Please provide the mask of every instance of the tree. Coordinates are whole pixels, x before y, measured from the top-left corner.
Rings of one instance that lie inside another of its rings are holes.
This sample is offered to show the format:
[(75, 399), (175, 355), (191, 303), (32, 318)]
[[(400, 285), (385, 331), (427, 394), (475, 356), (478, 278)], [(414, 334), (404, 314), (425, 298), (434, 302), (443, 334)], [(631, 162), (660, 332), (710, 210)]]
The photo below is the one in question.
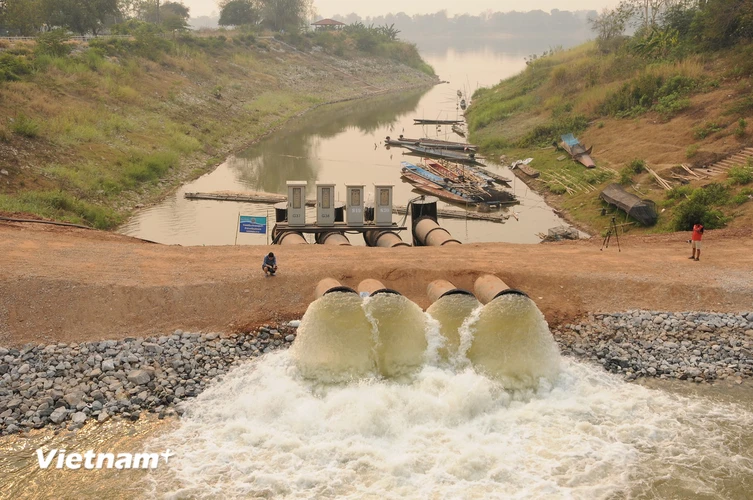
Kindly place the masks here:
[(190, 9), (181, 3), (169, 1), (161, 4), (159, 9), (160, 21), (165, 28), (169, 30), (182, 30), (186, 29), (188, 25), (187, 23), (190, 16)]
[(231, 0), (222, 3), (218, 25), (225, 26), (256, 25), (261, 21), (261, 12), (257, 2), (250, 0)]
[(42, 5), (41, 0), (2, 0), (2, 17), (0, 20), (5, 27), (11, 32), (23, 36), (29, 36), (34, 34), (40, 30), (44, 23), (44, 18), (42, 14)]
[(65, 28), (83, 35), (91, 32), (95, 35), (101, 31), (108, 22), (112, 22), (120, 17), (118, 0), (43, 0), (43, 11), (46, 22), (49, 26)]
[(305, 27), (312, 4), (312, 0), (261, 0), (262, 6), (263, 24), (273, 31), (288, 30), (286, 31), (297, 32)]
[(628, 21), (631, 15), (631, 11), (627, 9), (626, 9), (623, 4), (612, 10), (604, 8), (603, 12), (594, 18), (589, 18), (588, 21), (593, 31), (597, 33), (597, 43), (601, 51), (608, 52), (615, 50), (619, 46)]

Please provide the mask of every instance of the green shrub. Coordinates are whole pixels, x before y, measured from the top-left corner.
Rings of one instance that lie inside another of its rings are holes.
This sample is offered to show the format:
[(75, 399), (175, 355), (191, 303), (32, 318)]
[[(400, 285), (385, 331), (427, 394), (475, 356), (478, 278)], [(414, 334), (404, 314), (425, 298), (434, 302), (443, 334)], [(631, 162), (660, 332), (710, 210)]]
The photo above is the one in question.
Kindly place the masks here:
[(746, 185), (753, 182), (753, 168), (749, 165), (744, 166), (739, 166), (731, 167), (728, 172), (728, 178), (731, 184), (736, 185)]
[(565, 194), (567, 192), (566, 187), (562, 185), (557, 183), (553, 183), (548, 186), (549, 191), (554, 194), (559, 195)]
[(18, 135), (20, 135), (29, 138), (34, 138), (39, 135), (40, 127), (37, 121), (29, 117), (23, 113), (19, 113), (11, 123), (11, 130)]
[(746, 135), (747, 121), (743, 118), (738, 119), (738, 124), (734, 131), (734, 135), (738, 138), (742, 138)]
[(634, 174), (633, 170), (627, 166), (620, 169), (620, 174), (619, 183), (622, 185), (628, 185), (632, 183), (632, 179)]
[(698, 126), (694, 128), (694, 137), (699, 140), (704, 139), (709, 136), (714, 134), (724, 129), (725, 126), (716, 122), (706, 122), (704, 125)]
[(677, 114), (687, 109), (691, 106), (690, 100), (675, 93), (660, 97), (654, 107), (654, 110), (661, 115), (664, 120), (668, 120)]
[(688, 198), (678, 204), (674, 209), (673, 226), (675, 230), (680, 231), (690, 230), (695, 223), (700, 222), (708, 229), (714, 229), (724, 227), (729, 220), (719, 208), (729, 203), (731, 197), (729, 188), (719, 183), (713, 183), (701, 188), (694, 189)]
[(35, 51), (39, 54), (44, 54), (55, 57), (60, 57), (68, 55), (71, 51), (71, 46), (67, 42), (69, 41), (69, 37), (65, 30), (61, 29), (58, 29), (37, 35), (37, 43)]
[(537, 145), (549, 144), (553, 141), (559, 142), (561, 135), (567, 133), (577, 133), (585, 129), (588, 125), (588, 121), (586, 117), (582, 115), (576, 115), (553, 120), (546, 124), (536, 126), (535, 128), (521, 138), (518, 143), (518, 147), (529, 147)]
[(27, 63), (25, 58), (5, 53), (0, 55), (0, 82), (5, 81), (17, 81), (24, 75), (30, 74), (32, 70), (31, 66)]

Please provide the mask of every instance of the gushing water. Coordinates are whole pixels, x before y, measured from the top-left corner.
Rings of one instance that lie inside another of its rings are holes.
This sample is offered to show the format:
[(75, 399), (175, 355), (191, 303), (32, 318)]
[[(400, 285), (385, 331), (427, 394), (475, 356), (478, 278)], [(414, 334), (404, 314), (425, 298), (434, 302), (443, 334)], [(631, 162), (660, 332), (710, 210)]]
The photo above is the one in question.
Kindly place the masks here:
[[(437, 306), (433, 318), (402, 297), (386, 295), (365, 299), (332, 295), (332, 299), (314, 302), (302, 322), (295, 350), (274, 353), (240, 366), (189, 404), (179, 428), (160, 439), (160, 445), (177, 451), (171, 466), (151, 476), (152, 494), (175, 498), (256, 497), (313, 498), (615, 498), (619, 497), (742, 498), (753, 486), (753, 409), (699, 398), (677, 396), (623, 382), (598, 368), (560, 359), (543, 317), (527, 297), (500, 297), (484, 308), (476, 307), (463, 322), (452, 313)], [(348, 373), (359, 380), (329, 384), (334, 374)], [(377, 366), (377, 376), (364, 375)], [(345, 314), (347, 321), (328, 315)], [(448, 357), (438, 355), (444, 347)]]
[(472, 333), (472, 338), (467, 354), (468, 359), (480, 370), (503, 381), (505, 387), (520, 389), (535, 386), (541, 377), (553, 380), (560, 370), (560, 356), (554, 340), (543, 315), (532, 300), (525, 296), (512, 294), (502, 296), (492, 301), (481, 310), (476, 322), (468, 325)]
[(440, 325), (440, 333), (445, 341), (443, 347), (439, 349), (439, 353), (442, 359), (448, 360), (457, 357), (461, 344), (460, 331), (465, 321), (480, 304), (476, 298), (469, 295), (457, 294), (443, 297), (438, 300), (428, 308), (426, 312), (432, 317), (438, 321)]
[(304, 376), (326, 382), (346, 381), (371, 376), (376, 372), (376, 356), (373, 337), (372, 324), (368, 321), (363, 308), (362, 300), (357, 294), (336, 292), (323, 296), (310, 305), (299, 326), (297, 339), (291, 350), (297, 366)]

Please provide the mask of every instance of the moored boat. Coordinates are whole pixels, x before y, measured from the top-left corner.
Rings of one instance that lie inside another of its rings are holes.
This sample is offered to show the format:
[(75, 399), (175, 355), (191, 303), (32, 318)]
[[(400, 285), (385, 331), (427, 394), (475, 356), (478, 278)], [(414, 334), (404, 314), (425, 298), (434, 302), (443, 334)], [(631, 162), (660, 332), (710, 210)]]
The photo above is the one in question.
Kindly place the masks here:
[(582, 164), (587, 168), (595, 168), (595, 164), (590, 155), (594, 146), (587, 149), (580, 143), (578, 139), (573, 136), (572, 134), (561, 135), (562, 142), (562, 146), (574, 160)]

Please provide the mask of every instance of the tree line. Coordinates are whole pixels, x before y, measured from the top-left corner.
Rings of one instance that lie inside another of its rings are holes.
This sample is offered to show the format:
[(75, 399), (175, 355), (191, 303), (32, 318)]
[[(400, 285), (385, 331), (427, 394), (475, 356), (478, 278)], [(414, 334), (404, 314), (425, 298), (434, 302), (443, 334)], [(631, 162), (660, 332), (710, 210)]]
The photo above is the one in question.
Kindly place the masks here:
[[(749, 0), (623, 0), (615, 9), (606, 9), (589, 20), (596, 37), (601, 52), (612, 52), (625, 49), (650, 58), (682, 57), (686, 52), (721, 49), (735, 45), (740, 42), (753, 40), (753, 1)], [(634, 30), (633, 36), (626, 36), (626, 31)]]
[[(61, 29), (83, 35), (98, 34), (119, 24), (134, 20), (158, 25), (165, 30), (183, 30), (188, 28), (190, 9), (180, 1), (150, 0), (0, 0), (0, 34), (30, 36), (55, 29)], [(285, 29), (292, 31), (300, 30), (306, 26), (312, 4), (312, 0), (220, 0), (224, 25), (252, 25), (277, 31)]]
[(393, 26), (410, 38), (439, 36), (443, 37), (456, 36), (489, 36), (505, 34), (534, 38), (545, 36), (555, 36), (562, 38), (571, 35), (576, 36), (588, 31), (587, 19), (597, 13), (593, 11), (565, 11), (554, 9), (549, 12), (534, 10), (527, 12), (486, 12), (479, 15), (464, 14), (449, 16), (446, 10), (430, 14), (421, 14), (410, 16), (404, 12), (392, 13), (380, 16), (362, 18), (354, 13), (347, 15), (337, 15), (332, 18), (348, 24), (362, 23), (366, 25), (385, 26)]

